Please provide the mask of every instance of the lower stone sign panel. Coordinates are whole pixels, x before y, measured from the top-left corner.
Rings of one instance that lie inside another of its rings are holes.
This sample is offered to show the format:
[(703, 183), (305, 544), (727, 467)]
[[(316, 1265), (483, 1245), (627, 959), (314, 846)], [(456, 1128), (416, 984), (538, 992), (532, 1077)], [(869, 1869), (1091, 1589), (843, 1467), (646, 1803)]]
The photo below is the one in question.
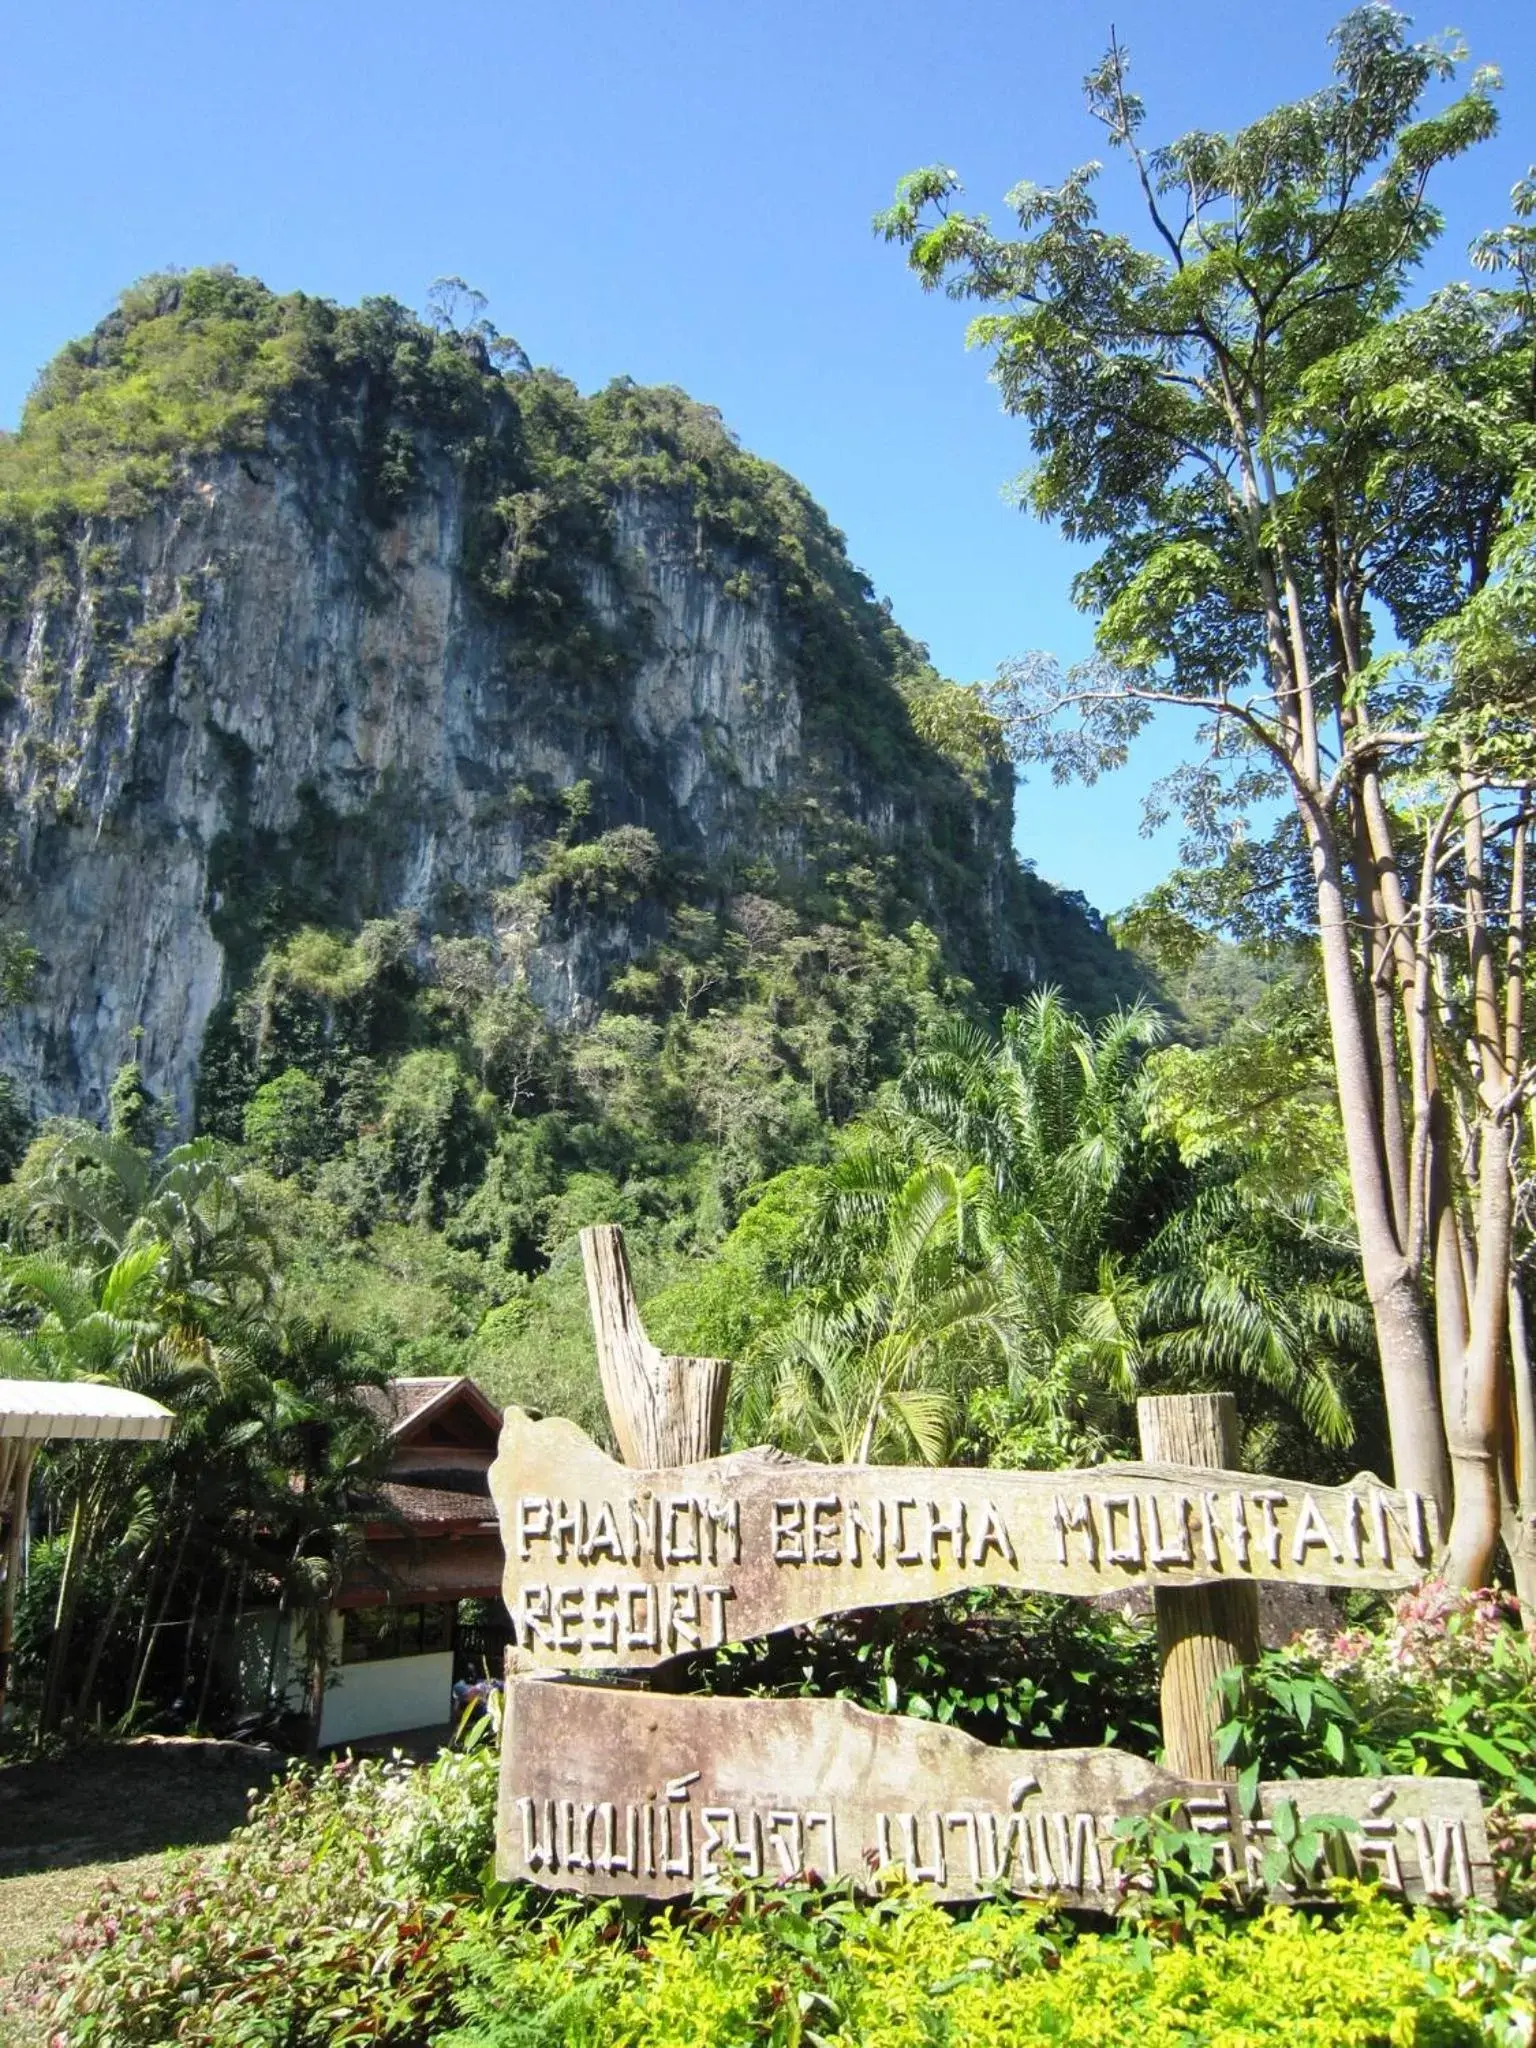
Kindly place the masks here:
[(895, 1864), (933, 1899), (961, 1901), (1003, 1888), (1085, 1909), (1114, 1910), (1121, 1896), (1112, 1859), (1116, 1820), (1179, 1799), (1191, 1828), (1214, 1839), (1218, 1868), (1259, 1878), (1275, 1805), (1290, 1800), (1300, 1813), (1351, 1817), (1350, 1853), (1358, 1867), (1408, 1898), (1453, 1901), (1494, 1894), (1478, 1790), (1470, 1782), (1419, 1778), (1285, 1782), (1260, 1787), (1258, 1819), (1243, 1819), (1231, 1786), (1187, 1784), (1139, 1758), (1114, 1750), (1000, 1751), (936, 1724), (876, 1715), (837, 1700), (769, 1701), (672, 1696), (524, 1676), (508, 1681), (503, 1739), (498, 1832), (498, 1875), (562, 1890), (667, 1899), (728, 1876), (867, 1880)]

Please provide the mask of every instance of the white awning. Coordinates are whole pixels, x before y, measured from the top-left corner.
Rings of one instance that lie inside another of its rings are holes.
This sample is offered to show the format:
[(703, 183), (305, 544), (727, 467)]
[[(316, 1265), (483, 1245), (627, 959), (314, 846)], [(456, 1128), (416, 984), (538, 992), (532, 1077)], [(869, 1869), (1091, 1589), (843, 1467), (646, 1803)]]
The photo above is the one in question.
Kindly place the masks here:
[(173, 1413), (145, 1396), (110, 1385), (82, 1381), (0, 1380), (0, 1439), (32, 1441), (74, 1439), (155, 1441), (168, 1437), (175, 1421)]

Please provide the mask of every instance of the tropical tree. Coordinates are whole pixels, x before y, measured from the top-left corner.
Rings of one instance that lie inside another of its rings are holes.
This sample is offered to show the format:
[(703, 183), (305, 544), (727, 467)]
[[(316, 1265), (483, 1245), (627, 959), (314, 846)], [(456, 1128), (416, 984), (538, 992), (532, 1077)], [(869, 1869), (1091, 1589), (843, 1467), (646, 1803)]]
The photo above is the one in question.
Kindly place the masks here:
[[(296, 1617), (308, 1646), (311, 1701), (325, 1686), (326, 1607), (351, 1551), (358, 1508), (382, 1454), (382, 1433), (359, 1392), (381, 1376), (346, 1339), (278, 1311), (268, 1250), (225, 1148), (200, 1140), (157, 1159), (124, 1139), (63, 1125), (38, 1140), (13, 1191), (14, 1226), (32, 1247), (0, 1255), (0, 1370), (20, 1375), (96, 1379), (150, 1394), (172, 1409), (177, 1424), (165, 1444), (59, 1447), (43, 1460), (43, 1490), (65, 1535), (43, 1686), (41, 1726), (85, 1721), (94, 1706), (110, 1648), (124, 1649), (120, 1706), (132, 1721), (157, 1673), (193, 1718), (207, 1709), (219, 1636), (238, 1620), (253, 1589)], [(84, 1642), (79, 1627), (85, 1586), (110, 1582), (111, 1591)]]
[(46, 1132), (23, 1163), (14, 1192), (22, 1236), (36, 1242), (65, 1242), (113, 1259), (142, 1244), (155, 1243), (160, 1249), (157, 1284), (160, 1302), (190, 1332), (212, 1315), (249, 1317), (269, 1299), (273, 1283), (271, 1245), (244, 1191), (229, 1148), (205, 1137), (177, 1146), (158, 1157), (124, 1139), (66, 1122)]
[[(103, 1269), (56, 1250), (9, 1257), (0, 1269), (7, 1312), (22, 1325), (0, 1340), (0, 1368), (17, 1377), (97, 1380), (177, 1403), (203, 1365), (170, 1334), (156, 1291), (165, 1248), (153, 1239), (131, 1246)], [(41, 1716), (44, 1728), (55, 1722), (70, 1660), (82, 1579), (119, 1519), (143, 1519), (145, 1501), (137, 1470), (124, 1470), (120, 1447), (79, 1442), (52, 1452), (43, 1477), (68, 1532), (53, 1618)]]
[(364, 1396), (386, 1377), (354, 1341), (322, 1323), (293, 1318), (265, 1327), (253, 1352), (263, 1377), (261, 1454), (247, 1466), (250, 1477), (238, 1540), (225, 1543), (223, 1612), (233, 1587), (237, 1613), (253, 1576), (277, 1587), (280, 1616), (293, 1615), (303, 1644), (311, 1745), (317, 1744), (330, 1661), (330, 1609), (348, 1568), (363, 1551), (363, 1512), (379, 1512), (373, 1489), (388, 1464), (390, 1445), (382, 1420)]
[[(1042, 656), (1012, 666), (998, 695), (1018, 755), (1089, 777), (1118, 762), (1158, 707), (1178, 706), (1201, 721), (1202, 747), (1159, 793), (1190, 827), (1182, 914), (1239, 932), (1261, 919), (1311, 930), (1318, 946), (1359, 1252), (1375, 1323), (1397, 1481), (1436, 1499), (1449, 1518), (1448, 1571), (1461, 1584), (1486, 1580), (1502, 1528), (1525, 1586), (1536, 1594), (1536, 1409), (1514, 1276), (1514, 1159), (1531, 1098), (1523, 954), (1533, 757), (1528, 724), (1536, 368), (1530, 185), (1517, 188), (1517, 226), (1478, 245), (1496, 286), (1457, 285), (1408, 306), (1409, 281), (1441, 228), (1428, 191), (1436, 172), (1493, 132), (1495, 75), (1478, 71), (1461, 96), (1427, 104), (1463, 57), (1452, 42), (1410, 43), (1401, 16), (1375, 5), (1350, 13), (1335, 32), (1335, 82), (1231, 135), (1195, 132), (1153, 149), (1118, 46), (1086, 80), (1087, 103), (1125, 164), (1147, 220), (1141, 243), (1098, 222), (1090, 164), (1051, 189), (1025, 183), (1010, 196), (1022, 233), (1009, 240), (955, 205), (956, 177), (938, 168), (906, 178), (882, 223), (926, 285), (984, 302), (972, 337), (992, 350), (1005, 407), (1027, 419), (1037, 462), (1023, 489), (1030, 507), (1101, 550), (1075, 591), (1098, 622), (1096, 660), (1066, 674)], [(1278, 799), (1282, 822), (1266, 836), (1251, 823)]]
[(1238, 1154), (1243, 1158), (1245, 1184), (1258, 1197), (1317, 1199), (1347, 1213), (1349, 1199), (1326, 1016), (1315, 962), (1301, 958), (1207, 1044), (1172, 1043), (1153, 1054), (1149, 1062), (1149, 1130), (1176, 1143), (1182, 1160), (1195, 1165)]
[[(163, 1508), (141, 1546), (124, 1537), (125, 1584), (143, 1577), (134, 1647), (124, 1691), (124, 1720), (133, 1721), (158, 1669), (161, 1690), (174, 1690), (193, 1719), (202, 1719), (210, 1695), (220, 1640), (238, 1632), (248, 1606), (276, 1607), (278, 1628), (291, 1616), (305, 1647), (310, 1703), (319, 1706), (328, 1667), (328, 1606), (358, 1542), (358, 1514), (387, 1454), (387, 1438), (361, 1394), (383, 1377), (356, 1345), (328, 1329), (297, 1318), (267, 1318), (246, 1327), (220, 1352), (225, 1372), (204, 1382), (201, 1400), (183, 1400), (172, 1439), (146, 1456), (145, 1482)], [(95, 1654), (79, 1689), (80, 1715), (91, 1700)], [(276, 1706), (275, 1672), (268, 1672), (268, 1706)]]
[[(943, 1025), (829, 1169), (797, 1175), (798, 1247), (775, 1254), (785, 1290), (797, 1305), (785, 1316), (768, 1315), (746, 1358), (737, 1430), (840, 1459), (943, 1454), (956, 1444), (1032, 1463), (1098, 1455), (1126, 1441), (1128, 1402), (1143, 1389), (1242, 1384), (1326, 1445), (1352, 1440), (1351, 1390), (1370, 1332), (1350, 1271), (1351, 1245), (1303, 1200), (1257, 1199), (1231, 1156), (1189, 1172), (1168, 1142), (1148, 1136), (1148, 1051), (1164, 1033), (1158, 1014), (1141, 1005), (1091, 1028), (1044, 990), (991, 1035), (960, 1018)], [(748, 1241), (759, 1235), (752, 1211), (738, 1228)]]
[(909, 1456), (940, 1463), (963, 1417), (966, 1393), (1001, 1347), (1001, 1296), (987, 1264), (989, 1185), (980, 1164), (959, 1172), (939, 1160), (910, 1164), (871, 1133), (827, 1177), (816, 1223), (821, 1272), (803, 1291), (798, 1307), (748, 1360), (738, 1429), (837, 1463)]
[(1124, 1405), (1138, 1390), (1238, 1384), (1277, 1398), (1324, 1444), (1347, 1445), (1353, 1434), (1347, 1387), (1362, 1346), (1357, 1301), (1342, 1280), (1337, 1233), (1324, 1234), (1310, 1192), (1288, 1201), (1249, 1181), (1249, 1155), (1236, 1145), (1208, 1153), (1192, 1173), (1155, 1131), (1166, 1025), (1143, 1004), (1088, 1028), (1047, 991), (1007, 1018), (997, 1041), (960, 1026), (915, 1061), (899, 1088), (907, 1142), (928, 1152), (979, 1149), (997, 1194), (992, 1213), (993, 1265), (1004, 1299), (1010, 1397), (1037, 1425), (1051, 1417), (1057, 1436), (1090, 1422), (1094, 1449), (1123, 1429)]
[(1369, 1414), (1368, 1377), (1376, 1366), (1372, 1322), (1358, 1279), (1358, 1245), (1325, 1180), (1311, 1190), (1274, 1192), (1253, 1181), (1243, 1155), (1230, 1156), (1202, 1175), (1140, 1254), (1134, 1266), (1137, 1284), (1128, 1311), (1139, 1338), (1144, 1383), (1170, 1392), (1245, 1388), (1245, 1407), (1264, 1409), (1248, 1433), (1251, 1461), (1264, 1468), (1290, 1456), (1315, 1469), (1319, 1448), (1355, 1452)]

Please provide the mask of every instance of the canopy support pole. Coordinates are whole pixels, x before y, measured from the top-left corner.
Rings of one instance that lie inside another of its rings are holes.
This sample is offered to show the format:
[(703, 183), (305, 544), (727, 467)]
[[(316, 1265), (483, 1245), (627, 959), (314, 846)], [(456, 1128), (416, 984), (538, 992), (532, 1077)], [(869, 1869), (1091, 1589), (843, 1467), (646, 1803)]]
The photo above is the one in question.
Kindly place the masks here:
[(32, 1466), (41, 1444), (23, 1442), (18, 1445), (9, 1475), (9, 1528), (6, 1540), (3, 1589), (0, 1593), (0, 1715), (4, 1710), (13, 1647), (15, 1608), (28, 1515), (29, 1489)]

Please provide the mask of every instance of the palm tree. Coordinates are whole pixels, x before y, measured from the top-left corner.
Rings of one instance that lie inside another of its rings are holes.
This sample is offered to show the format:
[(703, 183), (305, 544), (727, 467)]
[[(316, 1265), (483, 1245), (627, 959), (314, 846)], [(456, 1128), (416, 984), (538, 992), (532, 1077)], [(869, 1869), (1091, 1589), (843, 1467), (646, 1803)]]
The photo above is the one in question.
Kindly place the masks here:
[[(176, 1148), (159, 1161), (122, 1139), (68, 1126), (34, 1163), (23, 1192), (24, 1229), (37, 1248), (0, 1256), (0, 1288), (14, 1328), (0, 1338), (0, 1370), (31, 1376), (95, 1378), (153, 1394), (176, 1412), (177, 1425), (167, 1443), (129, 1451), (78, 1445), (48, 1455), (47, 1487), (68, 1535), (44, 1686), (42, 1726), (90, 1714), (108, 1646), (125, 1614), (138, 1613), (126, 1714), (135, 1714), (166, 1630), (181, 1647), (181, 1695), (207, 1706), (215, 1640), (253, 1579), (271, 1585), (307, 1615), (313, 1586), (329, 1585), (343, 1562), (351, 1507), (376, 1458), (379, 1432), (357, 1393), (380, 1376), (344, 1338), (276, 1314), (268, 1244), (252, 1219), (224, 1149), (204, 1139)], [(95, 1562), (110, 1564), (113, 1590), (83, 1658), (74, 1655), (82, 1583)], [(200, 1690), (193, 1685), (198, 1645), (204, 1650)]]
[[(1173, 1215), (1147, 1246), (1141, 1258), (1143, 1344), (1149, 1371), (1187, 1391), (1245, 1385), (1257, 1399), (1268, 1393), (1314, 1443), (1339, 1451), (1350, 1449), (1356, 1436), (1356, 1408), (1370, 1387), (1375, 1328), (1358, 1278), (1358, 1257), (1351, 1229), (1318, 1194), (1266, 1193), (1229, 1167), (1222, 1178), (1207, 1177), (1192, 1200)], [(1270, 1437), (1280, 1428), (1278, 1417), (1265, 1426)]]
[(979, 1165), (958, 1174), (946, 1161), (924, 1162), (905, 1172), (899, 1156), (874, 1141), (849, 1153), (828, 1184), (821, 1228), (837, 1269), (776, 1332), (747, 1374), (739, 1427), (840, 1463), (912, 1455), (937, 1464), (951, 1445), (979, 1359), (999, 1351), (999, 1293), (987, 1263), (983, 1212), (991, 1206), (990, 1184)]
[(825, 1457), (942, 1456), (968, 1423), (974, 1447), (1047, 1462), (1099, 1454), (1125, 1440), (1128, 1402), (1141, 1388), (1247, 1384), (1327, 1443), (1348, 1442), (1350, 1366), (1370, 1340), (1346, 1248), (1311, 1219), (1269, 1211), (1237, 1185), (1234, 1163), (1218, 1161), (1191, 1175), (1169, 1145), (1147, 1138), (1146, 1052), (1164, 1036), (1161, 1018), (1140, 1004), (1089, 1028), (1048, 989), (1006, 1017), (997, 1038), (960, 1019), (944, 1024), (823, 1176), (799, 1271), (800, 1305), (745, 1361), (737, 1428)]
[(258, 1346), (268, 1386), (261, 1472), (265, 1487), (252, 1501), (247, 1521), (248, 1539), (240, 1564), (239, 1599), (253, 1566), (279, 1588), (279, 1615), (294, 1614), (304, 1641), (311, 1744), (317, 1743), (329, 1666), (329, 1627), (333, 1598), (363, 1546), (361, 1522), (375, 1484), (387, 1467), (390, 1441), (380, 1418), (362, 1397), (367, 1389), (383, 1385), (385, 1376), (353, 1340), (324, 1324), (296, 1318), (266, 1327)]
[(136, 1353), (159, 1338), (162, 1325), (154, 1312), (153, 1285), (164, 1249), (152, 1239), (122, 1253), (105, 1270), (58, 1249), (6, 1257), (0, 1269), (0, 1281), (12, 1306), (33, 1312), (24, 1335), (11, 1330), (0, 1336), (0, 1365), (6, 1377), (103, 1380), (122, 1384), (131, 1373)]
[(89, 1246), (115, 1257), (137, 1245), (153, 1241), (161, 1247), (160, 1296), (176, 1323), (197, 1327), (211, 1314), (252, 1313), (268, 1300), (272, 1288), (271, 1241), (246, 1200), (226, 1147), (206, 1136), (175, 1147), (158, 1159), (122, 1138), (65, 1124), (35, 1163), (25, 1189), (24, 1230), (30, 1238)]
[[(166, 1248), (156, 1239), (142, 1239), (103, 1268), (61, 1249), (5, 1257), (0, 1263), (0, 1284), (11, 1313), (27, 1318), (27, 1326), (0, 1339), (0, 1370), (21, 1377), (94, 1380), (122, 1386), (179, 1407), (188, 1380), (204, 1370), (202, 1360), (188, 1355), (169, 1332), (158, 1290)], [(44, 1686), (42, 1725), (55, 1722), (71, 1651), (82, 1576), (127, 1502), (142, 1510), (140, 1475), (154, 1454), (85, 1442), (56, 1448), (48, 1459), (49, 1486), (69, 1526)]]

